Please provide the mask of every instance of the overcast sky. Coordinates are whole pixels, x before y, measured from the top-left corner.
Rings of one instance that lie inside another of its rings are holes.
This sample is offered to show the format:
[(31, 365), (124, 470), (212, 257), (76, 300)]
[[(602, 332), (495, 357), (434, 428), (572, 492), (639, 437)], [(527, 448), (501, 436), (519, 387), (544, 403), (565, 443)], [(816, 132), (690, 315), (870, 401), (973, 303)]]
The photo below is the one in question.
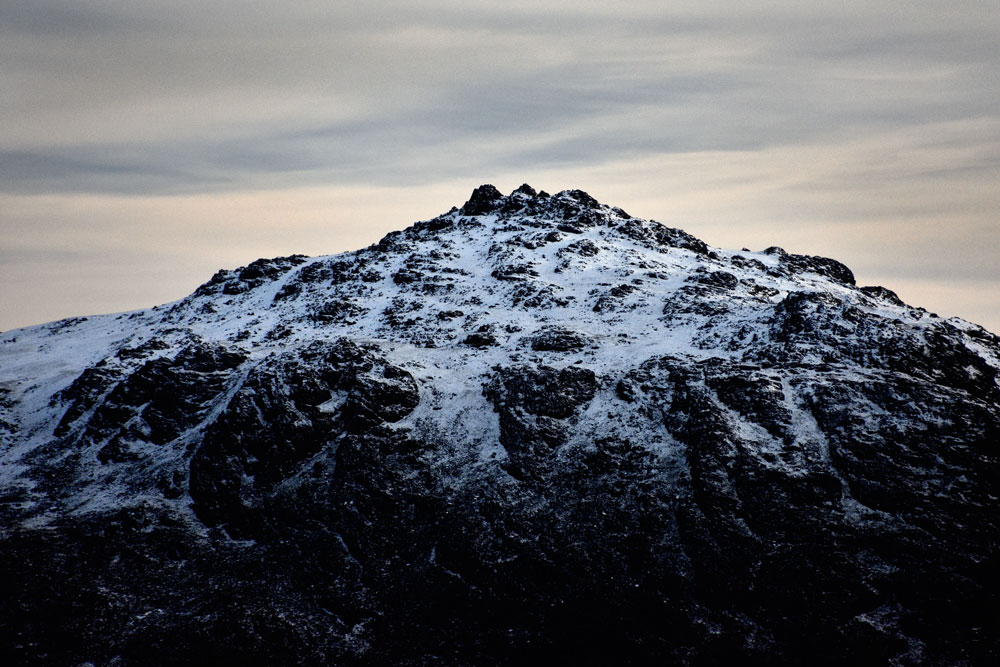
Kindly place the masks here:
[(252, 2), (248, 0), (0, 0), (0, 330), (71, 316), (151, 306), (184, 297), (219, 268), (233, 268), (265, 255), (334, 253), (367, 245), (388, 232), (462, 204), (474, 187), (489, 182), (508, 192), (524, 182), (551, 192), (575, 187), (637, 215), (682, 228), (716, 246), (758, 249), (779, 244), (789, 251), (830, 256), (849, 264), (863, 284), (883, 284), (914, 305), (1000, 329), (1000, 3), (984, 0), (749, 1), (477, 2), (466, 0)]

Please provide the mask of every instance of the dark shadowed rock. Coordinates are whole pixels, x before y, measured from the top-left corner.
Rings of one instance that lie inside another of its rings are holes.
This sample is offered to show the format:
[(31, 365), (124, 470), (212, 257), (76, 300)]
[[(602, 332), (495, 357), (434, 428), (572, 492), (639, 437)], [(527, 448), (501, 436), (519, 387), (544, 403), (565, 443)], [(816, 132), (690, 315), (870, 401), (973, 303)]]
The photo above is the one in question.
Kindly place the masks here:
[(886, 301), (894, 305), (901, 306), (906, 306), (894, 291), (881, 286), (863, 286), (858, 289), (870, 297), (880, 300)]
[(499, 204), (504, 198), (502, 194), (492, 185), (487, 184), (479, 187), (474, 190), (469, 200), (465, 203), (461, 209), (462, 214), (470, 216), (481, 215), (492, 212), (497, 209)]
[(577, 408), (593, 399), (597, 386), (596, 376), (590, 369), (569, 367), (558, 370), (547, 366), (536, 367), (517, 367), (499, 370), (493, 383), (486, 386), (485, 390), (499, 414), (500, 443), (509, 454), (508, 472), (518, 479), (538, 479), (552, 462), (554, 449), (565, 442), (567, 426), (561, 422), (571, 417)]
[(493, 334), (488, 331), (482, 331), (478, 332), (474, 332), (465, 337), (462, 342), (465, 345), (478, 348), (496, 346), (499, 342)]
[(852, 271), (845, 265), (835, 260), (823, 257), (787, 254), (783, 258), (783, 262), (794, 272), (810, 272), (825, 276), (847, 285), (855, 285), (855, 278)]
[(589, 337), (579, 332), (558, 327), (547, 327), (530, 336), (529, 341), (531, 349), (537, 351), (569, 352), (582, 350), (591, 343)]
[(191, 463), (190, 491), (196, 513), (208, 525), (224, 525), (230, 534), (251, 537), (268, 528), (255, 523), (267, 514), (261, 508), (280, 484), (298, 473), (305, 460), (327, 448), (334, 447), (338, 434), (364, 434), (383, 424), (396, 422), (414, 409), (419, 401), (417, 386), (410, 374), (343, 339), (331, 345), (313, 344), (298, 354), (277, 355), (254, 369), (207, 432)]

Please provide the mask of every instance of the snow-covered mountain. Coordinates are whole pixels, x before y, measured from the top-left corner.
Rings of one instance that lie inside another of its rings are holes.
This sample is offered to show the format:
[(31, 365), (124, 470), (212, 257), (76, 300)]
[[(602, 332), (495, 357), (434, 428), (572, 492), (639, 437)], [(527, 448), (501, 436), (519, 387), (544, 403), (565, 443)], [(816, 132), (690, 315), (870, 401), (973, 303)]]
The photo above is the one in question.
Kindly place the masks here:
[(463, 207), (389, 235), (375, 246), (334, 256), (276, 258), (221, 272), (182, 301), (137, 312), (62, 321), (0, 335), (0, 560), (6, 573), (0, 605), (0, 658), (7, 664), (526, 664), (545, 658), (596, 664), (610, 653), (619, 664), (846, 664), (991, 664), (1000, 652), (1000, 338), (974, 325), (907, 306), (885, 287), (858, 287), (849, 268), (831, 259), (791, 254), (775, 247), (759, 252), (718, 250), (677, 229), (633, 217), (578, 190), (549, 195), (524, 185), (508, 196), (482, 185)]

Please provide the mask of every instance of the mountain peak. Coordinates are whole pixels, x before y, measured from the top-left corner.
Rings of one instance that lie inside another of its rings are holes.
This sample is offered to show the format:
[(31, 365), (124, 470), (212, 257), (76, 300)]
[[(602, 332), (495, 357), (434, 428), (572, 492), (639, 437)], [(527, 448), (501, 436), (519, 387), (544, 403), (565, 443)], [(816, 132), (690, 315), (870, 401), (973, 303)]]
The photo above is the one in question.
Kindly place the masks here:
[(504, 200), (502, 193), (494, 186), (490, 184), (484, 184), (475, 189), (467, 202), (462, 206), (461, 211), (464, 215), (482, 215), (493, 211), (497, 209), (499, 204)]
[[(937, 318), (882, 287), (858, 287), (849, 268), (834, 260), (769, 248), (761, 252), (716, 249), (680, 229), (631, 216), (576, 189), (549, 195), (524, 184), (505, 197), (492, 184), (477, 187), (463, 207), (394, 232), (368, 248), (324, 257), (278, 257), (219, 272), (185, 300), (132, 313), (63, 321), (0, 335), (0, 527), (0, 559), (7, 573), (10, 614), (0, 622), (19, 638), (15, 663), (157, 663), (168, 645), (176, 663), (198, 663), (225, 650), (225, 661), (282, 664), (495, 664), (558, 655), (563, 662), (588, 662), (603, 649), (630, 664), (747, 663), (866, 662), (877, 653), (891, 663), (973, 663), (995, 649), (996, 630), (979, 615), (1000, 605), (994, 573), (1000, 542), (1000, 338), (967, 322)], [(51, 628), (70, 628), (77, 642), (54, 642)]]
[(531, 201), (537, 205), (530, 211), (536, 213), (546, 205), (560, 207), (565, 211), (568, 203), (571, 209), (570, 213), (578, 213), (582, 210), (599, 210), (605, 207), (589, 194), (579, 189), (564, 190), (551, 197), (546, 191), (539, 192), (525, 182), (508, 196), (504, 196), (494, 185), (485, 184), (475, 188), (469, 199), (460, 209), (460, 213), (467, 216), (479, 216), (504, 211), (509, 212), (523, 210)]
[(513, 192), (512, 195), (517, 194), (521, 194), (529, 197), (533, 197), (538, 194), (536, 190), (532, 187), (526, 183), (524, 183)]

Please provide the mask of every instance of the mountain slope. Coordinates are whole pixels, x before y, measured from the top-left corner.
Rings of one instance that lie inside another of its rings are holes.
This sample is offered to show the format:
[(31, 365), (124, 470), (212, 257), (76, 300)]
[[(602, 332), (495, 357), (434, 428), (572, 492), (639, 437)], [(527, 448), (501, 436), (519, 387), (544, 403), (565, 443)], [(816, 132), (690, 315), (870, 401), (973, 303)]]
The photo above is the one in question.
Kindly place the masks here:
[(607, 651), (622, 663), (702, 664), (728, 660), (768, 663), (990, 663), (998, 653), (997, 596), (1000, 477), (1000, 339), (976, 326), (909, 307), (886, 288), (857, 286), (849, 269), (833, 260), (770, 249), (758, 253), (716, 250), (684, 232), (630, 216), (577, 190), (548, 195), (523, 186), (509, 196), (483, 185), (463, 207), (388, 236), (370, 248), (329, 257), (265, 259), (215, 276), (185, 300), (144, 311), (60, 322), (4, 334), (0, 341), (2, 540), (4, 649), (16, 662), (122, 664), (230, 662), (329, 664), (474, 664), (556, 657), (595, 663)]

